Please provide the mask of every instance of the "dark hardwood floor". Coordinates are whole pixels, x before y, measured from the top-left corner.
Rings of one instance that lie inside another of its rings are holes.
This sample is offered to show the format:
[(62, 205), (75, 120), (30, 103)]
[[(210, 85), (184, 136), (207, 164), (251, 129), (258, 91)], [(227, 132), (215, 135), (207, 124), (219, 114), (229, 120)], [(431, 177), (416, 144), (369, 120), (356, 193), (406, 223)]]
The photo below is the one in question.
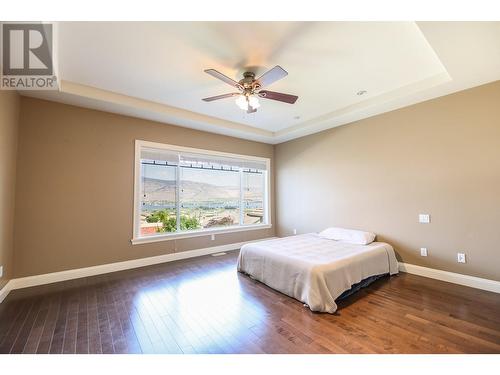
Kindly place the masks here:
[(500, 353), (500, 295), (407, 274), (383, 278), (340, 303), (338, 312), (334, 315), (313, 313), (299, 302), (281, 294), (237, 272), (235, 268), (237, 251), (218, 257), (208, 256), (43, 286), (13, 291), (0, 306), (0, 353)]

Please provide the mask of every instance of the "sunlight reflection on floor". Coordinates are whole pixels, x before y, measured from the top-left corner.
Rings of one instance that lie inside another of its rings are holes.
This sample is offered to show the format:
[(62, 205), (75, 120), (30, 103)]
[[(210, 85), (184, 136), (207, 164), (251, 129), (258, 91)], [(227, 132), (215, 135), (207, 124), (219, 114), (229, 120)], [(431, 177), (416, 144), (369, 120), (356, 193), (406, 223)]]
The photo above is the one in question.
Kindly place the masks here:
[(192, 350), (205, 353), (231, 351), (237, 351), (240, 341), (250, 333), (249, 328), (263, 320), (266, 316), (266, 310), (256, 298), (248, 298), (248, 293), (243, 297), (241, 281), (234, 264), (199, 276), (192, 273), (185, 275), (169, 278), (168, 283), (163, 280), (138, 291), (134, 298), (135, 313), (130, 314), (134, 327), (143, 325), (147, 331), (152, 340), (158, 340), (155, 345), (162, 341), (167, 352), (184, 352)]

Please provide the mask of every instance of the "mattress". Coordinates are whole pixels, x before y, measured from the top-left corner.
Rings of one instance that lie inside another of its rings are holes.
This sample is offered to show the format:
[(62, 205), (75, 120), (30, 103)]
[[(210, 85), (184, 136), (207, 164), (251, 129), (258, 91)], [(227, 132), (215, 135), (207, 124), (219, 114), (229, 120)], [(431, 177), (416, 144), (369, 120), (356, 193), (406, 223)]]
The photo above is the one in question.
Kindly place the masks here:
[(335, 300), (354, 285), (370, 277), (385, 274), (393, 275), (398, 273), (398, 264), (393, 248), (389, 244), (381, 242), (373, 242), (367, 245), (359, 245), (333, 240), (325, 239), (314, 233), (305, 234), (257, 242), (244, 245), (240, 251), (237, 265), (238, 271), (245, 273), (273, 288), (308, 305), (312, 311), (334, 313), (337, 308)]

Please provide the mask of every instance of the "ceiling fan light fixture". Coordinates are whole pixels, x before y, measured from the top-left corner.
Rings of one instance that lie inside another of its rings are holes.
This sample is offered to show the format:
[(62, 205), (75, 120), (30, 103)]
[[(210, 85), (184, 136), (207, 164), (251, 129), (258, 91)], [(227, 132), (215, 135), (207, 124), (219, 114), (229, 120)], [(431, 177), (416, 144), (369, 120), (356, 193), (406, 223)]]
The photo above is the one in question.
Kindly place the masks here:
[(260, 104), (257, 97), (253, 95), (248, 97), (248, 102), (251, 107), (255, 109), (260, 107)]

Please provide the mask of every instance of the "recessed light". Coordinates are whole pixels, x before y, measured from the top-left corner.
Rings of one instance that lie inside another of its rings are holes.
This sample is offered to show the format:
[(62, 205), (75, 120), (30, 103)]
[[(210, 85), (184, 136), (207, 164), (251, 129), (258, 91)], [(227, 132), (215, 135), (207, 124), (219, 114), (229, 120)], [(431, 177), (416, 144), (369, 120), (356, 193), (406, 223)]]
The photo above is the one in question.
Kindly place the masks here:
[(356, 93), (359, 97), (360, 96), (365, 94), (368, 92), (365, 90), (361, 90)]

